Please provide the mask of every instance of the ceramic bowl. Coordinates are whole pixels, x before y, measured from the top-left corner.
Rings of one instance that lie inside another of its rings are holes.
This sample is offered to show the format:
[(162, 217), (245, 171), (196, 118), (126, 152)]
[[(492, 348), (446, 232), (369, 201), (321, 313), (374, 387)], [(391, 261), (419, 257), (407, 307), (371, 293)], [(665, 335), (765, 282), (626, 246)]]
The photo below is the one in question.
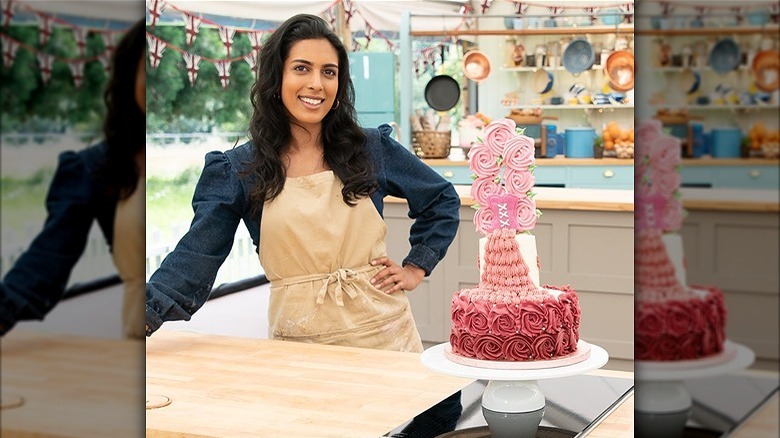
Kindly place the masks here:
[(586, 39), (575, 39), (568, 44), (562, 56), (562, 64), (566, 70), (573, 74), (578, 74), (591, 68), (595, 62), (595, 53), (591, 44)]
[(551, 73), (542, 68), (538, 68), (533, 74), (531, 82), (532, 88), (535, 93), (543, 94), (548, 92), (552, 89), (554, 81), (553, 76)]
[(709, 55), (709, 64), (713, 71), (721, 74), (725, 74), (738, 68), (740, 62), (741, 56), (739, 45), (732, 38), (725, 38), (718, 41), (713, 47)]
[(760, 90), (765, 92), (770, 93), (780, 88), (780, 53), (775, 50), (764, 50), (757, 53), (753, 60), (751, 68), (755, 79), (756, 85)]
[(634, 88), (634, 54), (625, 50), (620, 50), (612, 53), (607, 59), (605, 66), (605, 72), (611, 88), (617, 91), (627, 91)]
[(465, 76), (469, 79), (476, 82), (480, 82), (486, 79), (491, 74), (491, 64), (489, 58), (482, 52), (475, 49), (464, 54), (464, 56), (462, 68)]

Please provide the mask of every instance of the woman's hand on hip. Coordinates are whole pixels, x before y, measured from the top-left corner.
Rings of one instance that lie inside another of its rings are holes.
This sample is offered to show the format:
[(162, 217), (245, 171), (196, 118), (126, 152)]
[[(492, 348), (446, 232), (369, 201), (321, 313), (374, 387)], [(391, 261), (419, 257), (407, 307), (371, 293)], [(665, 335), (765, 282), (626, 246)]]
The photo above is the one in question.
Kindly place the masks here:
[(381, 257), (370, 261), (373, 266), (383, 265), (385, 267), (369, 280), (377, 288), (389, 294), (402, 290), (409, 291), (414, 290), (422, 281), (425, 275), (425, 270), (409, 264), (402, 267), (387, 257)]

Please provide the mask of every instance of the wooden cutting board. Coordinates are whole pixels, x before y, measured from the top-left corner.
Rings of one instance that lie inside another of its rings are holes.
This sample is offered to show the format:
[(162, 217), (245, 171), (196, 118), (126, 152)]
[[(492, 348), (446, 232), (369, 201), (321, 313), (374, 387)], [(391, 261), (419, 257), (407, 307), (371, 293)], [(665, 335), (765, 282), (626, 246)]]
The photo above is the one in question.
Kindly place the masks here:
[(17, 329), (2, 338), (0, 345), (0, 389), (3, 407), (0, 411), (0, 437), (138, 437), (143, 435), (144, 418), (140, 407), (143, 403), (144, 341), (100, 339), (52, 334), (27, 332)]
[(470, 384), (473, 380), (448, 376), (431, 371), (422, 365), (419, 354), (255, 339), (246, 339), (160, 330), (147, 340), (146, 396), (158, 402), (170, 399), (170, 405), (146, 410), (147, 437), (340, 437), (378, 437), (388, 432), (458, 390)]

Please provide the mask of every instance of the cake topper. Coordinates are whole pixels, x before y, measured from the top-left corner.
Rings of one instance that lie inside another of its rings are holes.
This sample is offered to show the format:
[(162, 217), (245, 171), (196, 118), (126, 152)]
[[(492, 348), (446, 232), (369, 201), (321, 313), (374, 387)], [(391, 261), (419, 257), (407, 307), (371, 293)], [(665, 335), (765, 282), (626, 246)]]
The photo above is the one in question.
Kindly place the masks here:
[(477, 211), (474, 218), (477, 231), (486, 234), (498, 228), (510, 228), (520, 232), (530, 231), (535, 225), (537, 218), (542, 214), (536, 208), (532, 190), (535, 180), (533, 174), (535, 145), (533, 139), (519, 132), (514, 121), (506, 118), (494, 120), (485, 128), (485, 140), (479, 139), (469, 151), (469, 165), (473, 173), (472, 177), (471, 196), (477, 203), (474, 207)]

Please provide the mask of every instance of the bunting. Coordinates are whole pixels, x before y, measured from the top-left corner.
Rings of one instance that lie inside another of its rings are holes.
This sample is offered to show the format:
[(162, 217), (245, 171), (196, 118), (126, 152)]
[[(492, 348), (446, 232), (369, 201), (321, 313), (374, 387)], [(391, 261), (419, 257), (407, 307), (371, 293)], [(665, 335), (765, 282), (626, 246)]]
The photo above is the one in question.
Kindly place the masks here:
[(116, 46), (116, 33), (110, 32), (105, 32), (100, 34), (105, 45), (106, 51), (113, 52)]
[(40, 46), (42, 47), (46, 46), (47, 43), (52, 34), (52, 26), (53, 22), (52, 17), (40, 13), (37, 17), (39, 23), (40, 41)]
[(257, 71), (257, 60), (258, 52), (254, 51), (252, 51), (252, 52), (244, 56), (244, 60), (248, 63), (249, 66), (251, 71), (256, 75)]
[(253, 52), (258, 53), (259, 53), (262, 43), (262, 32), (249, 32), (251, 33), (247, 33), (250, 43), (253, 49)]
[(51, 76), (52, 70), (52, 64), (54, 59), (51, 55), (41, 52), (36, 55), (40, 67), (42, 79), (44, 84), (48, 84)]
[(14, 14), (15, 4), (14, 0), (3, 0), (2, 5), (2, 23), (3, 27), (7, 27), (10, 23), (13, 18)]
[(227, 88), (229, 84), (230, 71), (232, 63), (228, 61), (219, 61), (215, 64), (218, 70), (218, 74), (221, 83), (224, 89), (228, 89)]
[(187, 13), (182, 13), (185, 24), (186, 40), (186, 44), (191, 47), (197, 36), (202, 20), (201, 18)]
[(166, 47), (166, 43), (160, 39), (148, 33), (147, 34), (147, 41), (149, 46), (149, 50), (150, 62), (152, 68), (157, 68), (162, 58), (162, 55)]
[(83, 82), (84, 74), (84, 63), (78, 60), (67, 62), (73, 77), (74, 83), (77, 89), (80, 88)]
[(185, 62), (186, 67), (188, 74), (189, 81), (191, 86), (194, 86), (195, 82), (197, 78), (199, 67), (201, 60), (201, 56), (185, 52), (181, 54)]
[(154, 28), (160, 17), (162, 13), (165, 9), (168, 4), (161, 0), (147, 0), (147, 8), (149, 12), (151, 17), (150, 24), (152, 28)]
[(624, 18), (628, 24), (633, 22), (634, 12), (634, 4), (633, 2), (631, 3), (626, 3), (619, 6), (620, 11), (624, 14)]
[(107, 51), (106, 51), (98, 55), (98, 59), (102, 66), (106, 74), (109, 75), (111, 70), (111, 52)]
[(219, 27), (218, 30), (220, 38), (226, 48), (228, 58), (230, 57), (230, 53), (233, 42), (234, 36), (236, 32), (236, 28)]
[(88, 33), (88, 29), (79, 27), (72, 28), (74, 38), (79, 51), (79, 56), (84, 58), (86, 50), (86, 40)]
[(2, 37), (3, 49), (3, 63), (6, 68), (8, 68), (12, 65), (19, 47), (19, 43), (4, 34), (0, 36)]

